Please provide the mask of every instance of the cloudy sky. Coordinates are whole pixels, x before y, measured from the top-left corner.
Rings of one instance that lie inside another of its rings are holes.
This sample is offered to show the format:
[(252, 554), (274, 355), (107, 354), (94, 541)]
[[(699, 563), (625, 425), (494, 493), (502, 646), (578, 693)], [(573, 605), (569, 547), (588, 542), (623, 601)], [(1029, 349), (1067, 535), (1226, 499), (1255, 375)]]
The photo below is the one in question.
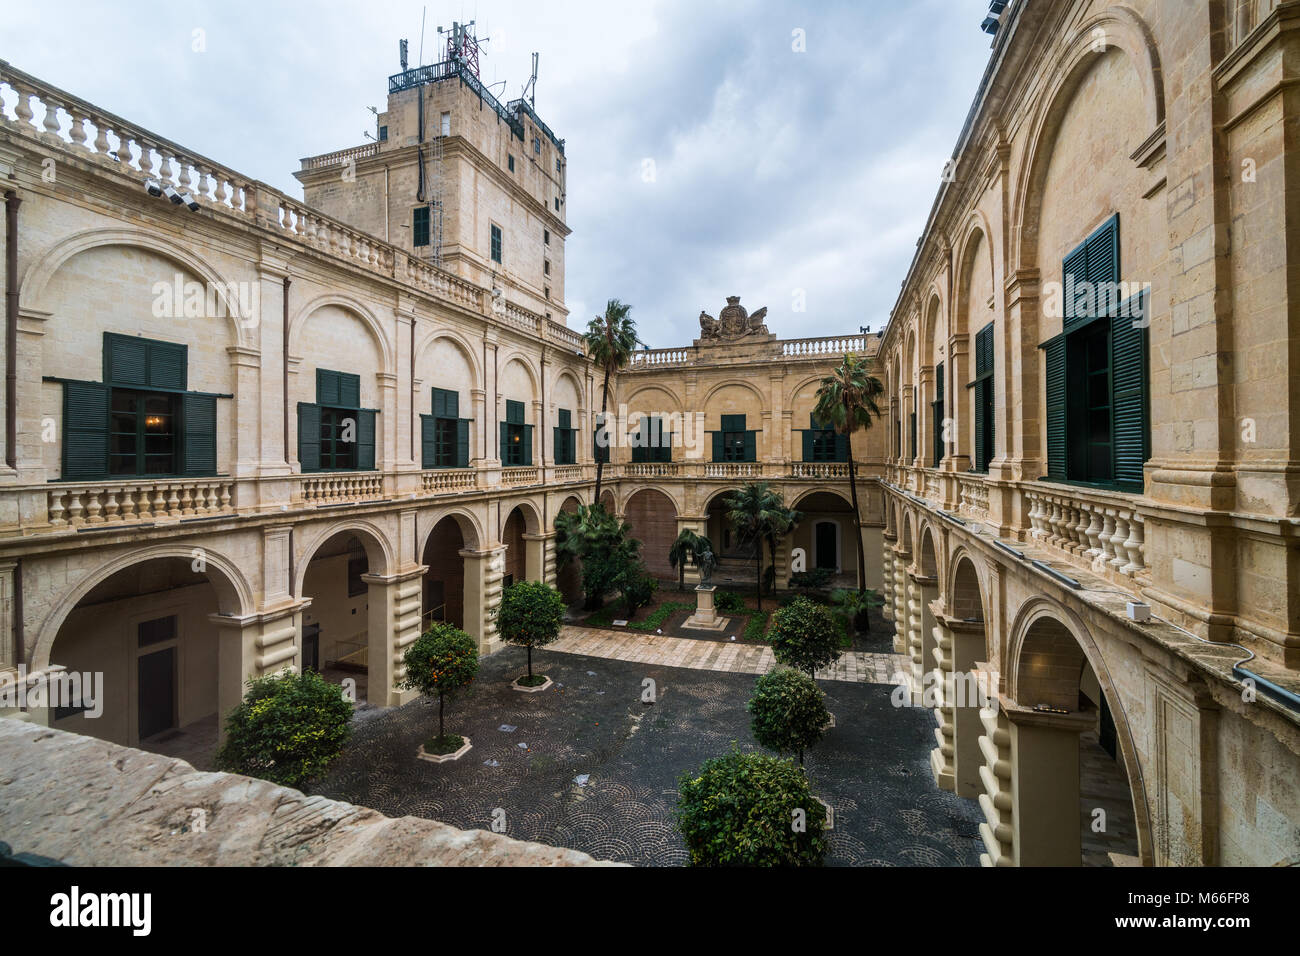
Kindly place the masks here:
[[(643, 338), (654, 348), (686, 344), (697, 335), (700, 310), (716, 315), (731, 294), (752, 310), (767, 305), (769, 329), (786, 338), (880, 329), (888, 317), (989, 54), (990, 38), (978, 30), (987, 0), (808, 0), (804, 4), (673, 0), (636, 2), (278, 2), (69, 2), (11, 3), (0, 23), (0, 55), (18, 67), (291, 195), (302, 196), (293, 174), (301, 157), (358, 144), (374, 122), (367, 106), (383, 107), (388, 75), (398, 71), (398, 38), (409, 37), (412, 65), (419, 58), (421, 13), (427, 9), (423, 62), (440, 59), (436, 26), (475, 18), (486, 43), (481, 73), (505, 101), (517, 97), (529, 74), (531, 51), (541, 52), (536, 111), (566, 143), (568, 190), (567, 292), (571, 326), (580, 327), (612, 296), (631, 303)], [(207, 49), (194, 51), (197, 29)]]

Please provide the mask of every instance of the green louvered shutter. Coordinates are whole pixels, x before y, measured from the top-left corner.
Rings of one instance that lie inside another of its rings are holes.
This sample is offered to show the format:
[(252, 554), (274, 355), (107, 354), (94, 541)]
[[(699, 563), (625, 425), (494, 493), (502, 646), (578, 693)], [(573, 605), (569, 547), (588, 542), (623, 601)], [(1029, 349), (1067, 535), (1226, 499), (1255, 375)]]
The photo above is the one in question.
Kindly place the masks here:
[(469, 464), (469, 431), (470, 419), (458, 419), (456, 430), (455, 466), (459, 468), (466, 468)]
[(1086, 241), (1065, 257), (1063, 262), (1064, 302), (1063, 328), (1068, 331), (1090, 316), (1086, 300), (1082, 293), (1081, 284), (1088, 281), (1087, 262), (1087, 252), (1088, 244)]
[(1047, 476), (1052, 479), (1063, 480), (1067, 478), (1067, 399), (1066, 376), (1066, 339), (1063, 334), (1044, 344), (1045, 360), (1045, 381), (1047, 448)]
[(834, 433), (835, 461), (840, 462), (847, 462), (849, 459), (849, 438), (846, 434)]
[(65, 381), (63, 385), (63, 454), (62, 477), (68, 480), (91, 480), (107, 477), (109, 388), (101, 383)]
[(298, 458), (303, 472), (314, 472), (320, 470), (320, 409), (318, 405), (299, 402), (298, 407)]
[(336, 407), (340, 405), (339, 394), (339, 373), (325, 369), (317, 369), (316, 376), (316, 394), (317, 404), (323, 406)]
[(942, 362), (936, 366), (935, 389), (935, 399), (932, 405), (933, 455), (933, 467), (938, 468), (943, 458), (944, 452), (943, 429), (944, 405), (944, 366)]
[[(1120, 278), (1119, 237), (1119, 218), (1117, 213), (1063, 259), (1063, 276), (1066, 293), (1064, 312), (1063, 331), (1070, 331), (1098, 316), (1109, 314), (1117, 303), (1107, 301), (1106, 289), (1114, 290)], [(1082, 294), (1087, 290), (1082, 283), (1087, 283), (1091, 288), (1091, 296)]]
[(171, 343), (151, 341), (147, 343), (148, 367), (148, 386), (157, 388), (173, 390), (184, 390), (187, 385), (187, 345)]
[(499, 456), (503, 465), (509, 465), (513, 463), (510, 460), (508, 425), (506, 421), (499, 423)]
[(125, 386), (144, 387), (148, 385), (148, 340), (105, 332), (103, 349), (104, 383)]
[[(1120, 278), (1119, 245), (1119, 222), (1117, 213), (1096, 231), (1086, 244), (1087, 274), (1095, 289), (1098, 283), (1108, 283), (1112, 285), (1110, 294), (1114, 295), (1114, 289)], [(1118, 303), (1113, 301), (1108, 301), (1098, 290), (1094, 296), (1096, 314), (1110, 314)]]
[(336, 373), (338, 377), (339, 399), (339, 405), (344, 408), (359, 408), (361, 403), (360, 394), (360, 376), (356, 374)]
[(522, 464), (530, 467), (533, 463), (533, 442), (534, 426), (526, 424), (522, 426)]
[(756, 431), (750, 430), (744, 432), (743, 460), (747, 462), (752, 462), (756, 461)]
[(191, 393), (182, 395), (183, 461), (183, 474), (187, 476), (207, 476), (216, 474), (216, 396)]
[(422, 468), (429, 469), (437, 467), (436, 440), (436, 420), (435, 416), (420, 414), (421, 438), (421, 456)]
[(373, 470), (376, 465), (376, 411), (368, 409), (358, 410), (357, 429), (357, 469), (362, 470)]
[(355, 463), (358, 470), (369, 470), (375, 468), (376, 420), (375, 410), (359, 409), (356, 412), (356, 426), (355, 435), (357, 448), (356, 449)]
[(975, 452), (974, 471), (984, 471), (984, 463), (988, 461), (987, 446), (988, 438), (985, 433), (985, 393), (988, 383), (988, 379), (981, 379), (976, 381), (973, 391), (975, 436)]
[(1113, 480), (1120, 484), (1129, 484), (1140, 490), (1143, 480), (1143, 466), (1149, 455), (1149, 400), (1147, 380), (1147, 329), (1134, 326), (1132, 320), (1118, 319), (1112, 323), (1111, 353)]
[(806, 462), (810, 462), (814, 460), (814, 449), (816, 433), (812, 429), (802, 430), (802, 461)]
[(724, 461), (724, 448), (723, 433), (719, 431), (711, 432), (712, 444), (712, 459), (715, 463)]

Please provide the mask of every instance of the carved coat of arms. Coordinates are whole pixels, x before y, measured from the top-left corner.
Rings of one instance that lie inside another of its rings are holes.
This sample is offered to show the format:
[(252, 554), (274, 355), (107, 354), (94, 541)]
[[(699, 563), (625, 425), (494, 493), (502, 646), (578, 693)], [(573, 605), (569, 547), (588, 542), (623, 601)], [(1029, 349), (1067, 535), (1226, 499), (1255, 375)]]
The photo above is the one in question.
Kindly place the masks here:
[(726, 306), (721, 311), (717, 320), (702, 310), (699, 318), (702, 339), (709, 340), (737, 339), (752, 334), (766, 335), (770, 333), (763, 321), (768, 309), (763, 307), (751, 315), (740, 303), (740, 296), (728, 296)]

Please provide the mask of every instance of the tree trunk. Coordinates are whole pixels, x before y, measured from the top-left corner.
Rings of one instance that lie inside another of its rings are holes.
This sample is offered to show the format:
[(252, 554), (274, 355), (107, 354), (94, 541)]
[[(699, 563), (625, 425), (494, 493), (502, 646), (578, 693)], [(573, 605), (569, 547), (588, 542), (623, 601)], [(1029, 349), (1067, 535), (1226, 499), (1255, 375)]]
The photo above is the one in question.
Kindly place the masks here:
[(528, 673), (529, 683), (531, 684), (533, 675), (532, 666), (532, 646), (530, 643), (527, 648)]
[(756, 565), (757, 570), (756, 581), (757, 609), (762, 612), (762, 566), (763, 544), (761, 535), (756, 541), (756, 550), (757, 554)]
[[(854, 460), (852, 444), (852, 429), (846, 433), (848, 468), (853, 512), (858, 571), (858, 589), (860, 596), (866, 589), (865, 579), (866, 569), (865, 554), (861, 536), (860, 510), (856, 485), (856, 470)], [(869, 620), (867, 633), (870, 633)]]
[[(607, 442), (605, 449), (607, 455), (609, 450), (608, 439), (609, 435), (608, 424), (604, 417), (607, 413), (608, 394), (610, 374), (610, 366), (606, 364), (602, 389), (602, 397), (601, 416), (602, 426), (605, 430)], [(604, 461), (597, 453), (596, 478), (593, 504), (599, 504), (602, 486)]]
[(439, 695), (439, 740), (441, 741), (444, 736), (444, 694), (440, 692)]

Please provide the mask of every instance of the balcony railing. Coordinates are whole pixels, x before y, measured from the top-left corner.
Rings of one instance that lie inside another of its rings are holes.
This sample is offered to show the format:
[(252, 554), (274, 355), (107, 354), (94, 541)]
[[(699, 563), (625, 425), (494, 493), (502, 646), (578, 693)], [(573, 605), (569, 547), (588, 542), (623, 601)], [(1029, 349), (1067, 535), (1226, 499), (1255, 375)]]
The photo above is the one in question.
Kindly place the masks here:
[(48, 489), (48, 522), (53, 528), (76, 527), (218, 515), (232, 512), (233, 481), (227, 479), (174, 479), (148, 482), (56, 484)]
[(421, 476), (421, 487), (424, 494), (441, 494), (475, 489), (477, 480), (475, 469), (433, 469), (424, 471)]
[(847, 463), (833, 462), (793, 462), (790, 466), (789, 473), (791, 478), (820, 479), (840, 479), (847, 480), (849, 476)]
[(378, 472), (356, 472), (303, 476), (299, 478), (295, 499), (307, 505), (330, 504), (378, 499), (383, 497), (383, 474)]
[(625, 465), (623, 469), (623, 476), (633, 478), (658, 477), (676, 477), (682, 467), (682, 463), (674, 462), (652, 462), (650, 463), (630, 463)]
[(502, 485), (509, 487), (534, 484), (539, 481), (539, 468), (535, 467), (519, 467), (502, 469), (501, 480)]
[(1086, 564), (1096, 573), (1111, 573), (1132, 577), (1145, 570), (1144, 522), (1131, 500), (1124, 496), (1101, 493), (1091, 489), (1044, 489), (1028, 489), (1030, 536), (1034, 541), (1062, 552), (1077, 563)]
[(988, 518), (988, 489), (985, 479), (981, 477), (973, 477), (959, 476), (958, 480), (959, 488), (959, 513), (982, 521)]

